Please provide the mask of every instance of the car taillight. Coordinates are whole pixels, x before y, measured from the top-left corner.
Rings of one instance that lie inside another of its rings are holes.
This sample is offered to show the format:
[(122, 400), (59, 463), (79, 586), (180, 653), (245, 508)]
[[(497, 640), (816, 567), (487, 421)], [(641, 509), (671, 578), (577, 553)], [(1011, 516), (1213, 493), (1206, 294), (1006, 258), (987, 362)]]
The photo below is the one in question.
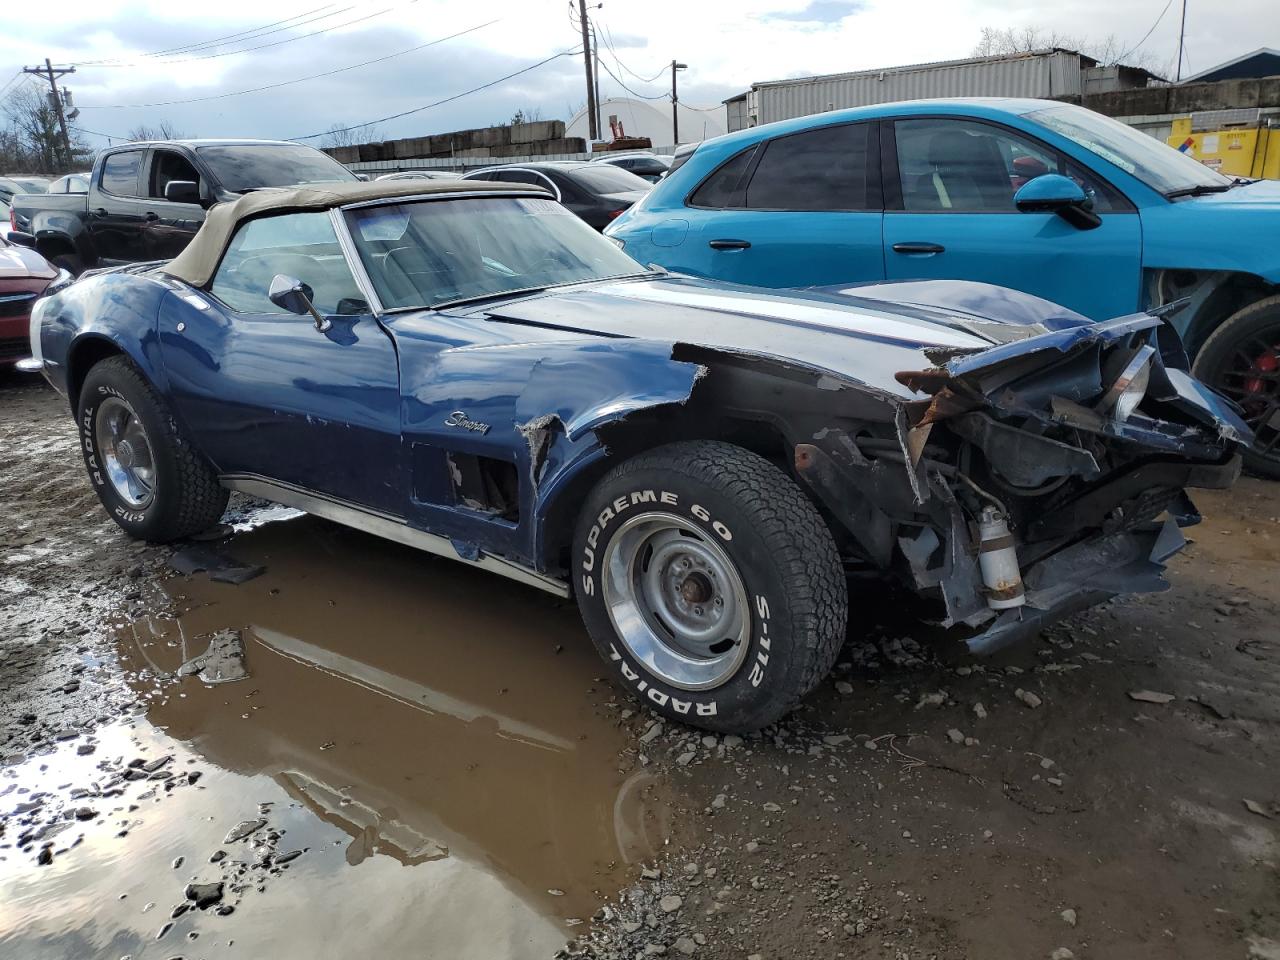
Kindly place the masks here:
[(625, 212), (626, 208), (622, 208), (608, 212), (608, 219), (612, 221)]
[(16, 211), (10, 206), (10, 214), (9, 218), (10, 222), (10, 229), (15, 232), (18, 232), (17, 218)]

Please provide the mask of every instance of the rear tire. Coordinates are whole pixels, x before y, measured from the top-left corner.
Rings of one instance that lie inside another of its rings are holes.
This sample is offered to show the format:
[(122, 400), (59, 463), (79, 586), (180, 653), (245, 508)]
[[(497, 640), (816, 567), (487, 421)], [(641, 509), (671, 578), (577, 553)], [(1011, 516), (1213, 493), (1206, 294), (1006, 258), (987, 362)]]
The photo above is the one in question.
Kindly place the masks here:
[(211, 466), (184, 437), (164, 400), (125, 356), (114, 356), (97, 363), (88, 373), (77, 398), (77, 424), (89, 479), (108, 513), (131, 537), (154, 542), (168, 542), (205, 530), (220, 520), (230, 495), (219, 483)]
[(717, 731), (754, 731), (783, 717), (827, 675), (844, 640), (847, 621), (847, 584), (834, 540), (820, 514), (795, 483), (767, 459), (724, 442), (694, 441), (670, 444), (636, 456), (610, 471), (588, 496), (574, 538), (573, 577), (579, 608), (592, 640), (612, 669), (613, 678), (653, 709), (674, 720)]
[(1202, 346), (1194, 361), (1194, 372), (1197, 377), (1244, 407), (1247, 421), (1255, 433), (1255, 443), (1243, 453), (1244, 465), (1249, 472), (1269, 479), (1280, 480), (1280, 295), (1262, 299), (1238, 311), (1215, 329)]

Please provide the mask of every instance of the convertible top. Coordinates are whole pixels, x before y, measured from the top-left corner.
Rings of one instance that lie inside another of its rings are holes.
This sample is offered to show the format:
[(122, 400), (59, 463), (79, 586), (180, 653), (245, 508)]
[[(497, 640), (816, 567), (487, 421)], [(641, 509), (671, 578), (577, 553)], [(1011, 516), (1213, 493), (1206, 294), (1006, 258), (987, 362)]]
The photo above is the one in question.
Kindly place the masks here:
[(160, 269), (165, 273), (196, 287), (203, 287), (210, 281), (228, 244), (242, 222), (270, 213), (326, 210), (359, 202), (413, 196), (485, 193), (551, 195), (538, 186), (477, 180), (458, 181), (421, 179), (412, 181), (344, 181), (279, 189), (273, 188), (257, 190), (244, 194), (234, 201), (217, 204), (209, 210), (206, 220), (187, 247), (175, 258)]

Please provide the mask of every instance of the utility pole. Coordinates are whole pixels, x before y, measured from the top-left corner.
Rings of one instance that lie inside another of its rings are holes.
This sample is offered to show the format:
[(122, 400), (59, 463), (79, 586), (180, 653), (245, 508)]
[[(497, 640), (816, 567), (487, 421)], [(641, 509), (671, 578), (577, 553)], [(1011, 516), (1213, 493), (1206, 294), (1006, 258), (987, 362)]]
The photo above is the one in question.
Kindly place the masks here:
[(587, 93), (587, 107), (589, 119), (589, 135), (592, 141), (600, 139), (598, 123), (595, 88), (593, 79), (592, 58), (592, 46), (590, 40), (588, 20), (586, 10), (586, 0), (578, 0), (583, 48)]
[(1176, 82), (1180, 82), (1182, 68), (1186, 18), (1186, 0), (1183, 0), (1181, 15), (1181, 24), (1179, 37), (1176, 74)]
[[(72, 163), (72, 152), (66, 120), (62, 105), (62, 101), (57, 85), (57, 78), (75, 72), (75, 66), (52, 68), (50, 59), (46, 58), (44, 67), (24, 67), (22, 73), (37, 75), (49, 83), (51, 92), (50, 101), (57, 115), (61, 134), (63, 162), (69, 170)], [(55, 162), (57, 159), (57, 151), (55, 150)]]
[(593, 41), (594, 65), (594, 92), (595, 96), (597, 131), (602, 139), (604, 135), (603, 108), (600, 91), (600, 78), (601, 74), (599, 54), (599, 41), (594, 23), (591, 23), (591, 32)]
[(672, 76), (672, 90), (671, 94), (672, 110), (673, 134), (674, 146), (679, 146), (678, 113), (677, 72), (687, 68), (686, 64), (680, 63), (673, 59), (671, 64)]

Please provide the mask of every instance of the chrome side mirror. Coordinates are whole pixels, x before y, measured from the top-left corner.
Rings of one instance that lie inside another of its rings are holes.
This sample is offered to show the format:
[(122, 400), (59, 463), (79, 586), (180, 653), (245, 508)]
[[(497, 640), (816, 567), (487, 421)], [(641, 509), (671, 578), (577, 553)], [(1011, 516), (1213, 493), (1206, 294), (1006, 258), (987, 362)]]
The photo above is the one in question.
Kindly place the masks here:
[(272, 303), (293, 314), (300, 315), (310, 314), (313, 318), (316, 329), (321, 332), (325, 332), (331, 327), (331, 321), (317, 312), (312, 303), (313, 289), (297, 278), (281, 274), (274, 276), (269, 289), (268, 296)]

